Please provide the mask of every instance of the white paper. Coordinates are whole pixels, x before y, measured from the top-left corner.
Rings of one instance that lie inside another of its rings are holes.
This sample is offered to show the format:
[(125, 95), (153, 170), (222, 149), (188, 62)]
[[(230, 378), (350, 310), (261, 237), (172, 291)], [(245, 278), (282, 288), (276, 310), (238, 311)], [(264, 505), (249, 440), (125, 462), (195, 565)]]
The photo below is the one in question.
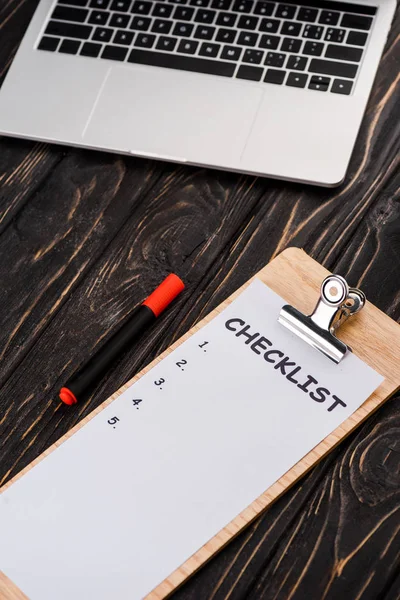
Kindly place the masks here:
[[(352, 353), (337, 365), (286, 330), (277, 320), (284, 301), (257, 279), (225, 310), (162, 361), (104, 410), (3, 493), (0, 499), (0, 568), (32, 600), (140, 599), (148, 593), (242, 511), (359, 407), (384, 379)], [(275, 363), (265, 361), (261, 345), (284, 354), (296, 365), (279, 367), (280, 354), (274, 352), (266, 356)], [(247, 335), (258, 333), (268, 339), (257, 346), (241, 333), (242, 321), (248, 326)], [(309, 375), (319, 382), (301, 390)], [(329, 394), (316, 388), (327, 388)], [(342, 406), (332, 395), (347, 405)]]

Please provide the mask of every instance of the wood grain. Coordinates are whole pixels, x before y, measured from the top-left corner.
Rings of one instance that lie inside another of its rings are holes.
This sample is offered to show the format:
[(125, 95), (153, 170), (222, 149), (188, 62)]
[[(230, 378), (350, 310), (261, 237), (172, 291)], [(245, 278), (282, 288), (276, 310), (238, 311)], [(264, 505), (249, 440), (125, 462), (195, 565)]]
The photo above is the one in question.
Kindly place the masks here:
[[(397, 11), (344, 184), (334, 191), (213, 171), (184, 167), (0, 138), (0, 322), (0, 352), (6, 351), (0, 365), (0, 479), (5, 483), (143, 367), (288, 245), (303, 247), (309, 254), (366, 291), (368, 299), (397, 321), (400, 317), (399, 82), (400, 15)], [(389, 600), (400, 597), (400, 556), (399, 515), (392, 510), (400, 503), (399, 454), (393, 440), (400, 437), (400, 415), (398, 399), (392, 400), (271, 508), (174, 595), (178, 599), (300, 599), (307, 598)], [(56, 389), (103, 338), (111, 334), (129, 311), (166, 273), (173, 270), (186, 279), (188, 289), (164, 321), (147, 334), (139, 349), (127, 353), (77, 410), (67, 410), (56, 402)], [(5, 0), (0, 7), (0, 79), (4, 75), (39, 0)], [(68, 234), (68, 217), (78, 190), (86, 196)], [(336, 569), (336, 561), (349, 557), (344, 570)], [(91, 197), (88, 191), (95, 174), (98, 182)], [(37, 264), (31, 260), (38, 250), (45, 250)], [(368, 438), (370, 451), (359, 453)]]
[(0, 598), (7, 600), (29, 600), (26, 595), (22, 593), (20, 589), (8, 578), (0, 570)]

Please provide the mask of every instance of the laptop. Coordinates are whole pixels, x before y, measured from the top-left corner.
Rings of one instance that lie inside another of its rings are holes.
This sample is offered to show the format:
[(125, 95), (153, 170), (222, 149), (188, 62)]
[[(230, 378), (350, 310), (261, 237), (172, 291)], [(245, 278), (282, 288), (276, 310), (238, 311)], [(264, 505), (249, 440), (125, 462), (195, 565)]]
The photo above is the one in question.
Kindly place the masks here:
[(396, 6), (396, 0), (288, 0), (281, 2), (266, 0), (41, 0), (0, 91), (0, 134), (247, 173), (326, 186), (336, 186), (343, 181)]

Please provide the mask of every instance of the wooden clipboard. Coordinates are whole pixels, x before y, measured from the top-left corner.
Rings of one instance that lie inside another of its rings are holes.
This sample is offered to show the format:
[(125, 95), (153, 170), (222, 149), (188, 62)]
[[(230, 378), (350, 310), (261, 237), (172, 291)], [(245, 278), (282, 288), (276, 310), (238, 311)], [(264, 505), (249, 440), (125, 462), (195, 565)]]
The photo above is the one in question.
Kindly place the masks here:
[[(371, 414), (399, 389), (400, 375), (400, 326), (368, 301), (365, 307), (356, 318), (351, 319), (342, 326), (338, 337), (351, 347), (355, 354), (385, 378), (377, 390), (353, 414), (252, 503), (152, 591), (146, 596), (146, 600), (161, 600), (170, 594), (254, 519), (274, 501), (288, 489)], [(287, 302), (306, 314), (310, 314), (315, 305), (322, 280), (330, 273), (301, 250), (296, 248), (289, 248), (283, 252), (181, 338), (57, 442), (53, 445), (2, 488), (0, 492), (4, 491), (47, 455), (82, 427), (143, 375), (230, 304), (249, 284), (255, 278), (260, 279)], [(6, 600), (19, 600), (28, 598), (0, 571), (0, 598)]]

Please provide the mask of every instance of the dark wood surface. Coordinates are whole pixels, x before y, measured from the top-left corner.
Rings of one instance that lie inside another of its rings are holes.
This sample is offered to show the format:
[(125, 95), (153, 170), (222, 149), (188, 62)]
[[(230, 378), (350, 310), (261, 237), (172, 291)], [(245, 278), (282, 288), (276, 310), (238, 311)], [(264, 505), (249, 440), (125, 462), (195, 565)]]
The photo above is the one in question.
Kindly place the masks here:
[[(345, 276), (351, 285), (361, 286), (368, 298), (395, 320), (400, 319), (400, 225), (399, 118), (400, 14), (398, 10), (381, 63), (345, 183), (341, 187), (331, 190), (232, 174), (0, 137), (0, 482), (5, 483), (160, 352), (288, 245), (300, 246), (328, 268)], [(400, 597), (400, 396), (391, 400), (305, 478), (174, 594), (174, 600), (302, 600), (393, 600)], [(160, 323), (102, 379), (87, 401), (72, 409), (57, 402), (57, 389), (103, 339), (111, 334), (132, 308), (170, 271), (176, 271), (186, 282), (188, 288)], [(2, 81), (36, 6), (38, 0), (3, 0), (0, 4), (0, 77)]]

